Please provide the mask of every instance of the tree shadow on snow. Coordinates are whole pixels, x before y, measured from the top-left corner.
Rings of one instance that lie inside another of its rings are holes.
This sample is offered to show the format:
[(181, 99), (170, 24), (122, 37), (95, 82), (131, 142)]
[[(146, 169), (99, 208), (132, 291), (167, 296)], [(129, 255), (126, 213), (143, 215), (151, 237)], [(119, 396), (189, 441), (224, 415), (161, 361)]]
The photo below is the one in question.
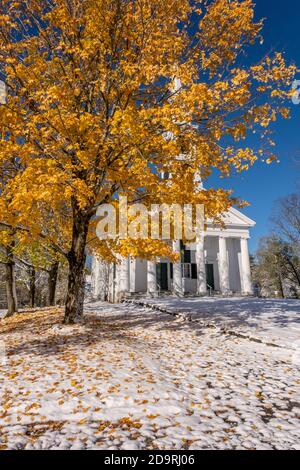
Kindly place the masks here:
[[(104, 344), (112, 350), (123, 345), (130, 349), (142, 348), (146, 345), (142, 335), (139, 339), (138, 332), (139, 328), (144, 332), (153, 326), (152, 336), (147, 347), (159, 347), (159, 340), (155, 336), (155, 329), (158, 333), (165, 330), (175, 332), (188, 329), (189, 325), (185, 322), (177, 322), (175, 317), (166, 314), (138, 309), (128, 312), (117, 313), (117, 306), (111, 307), (108, 303), (108, 307), (94, 313), (92, 307), (88, 308), (84, 323), (80, 325), (68, 326), (61, 325), (62, 315), (56, 315), (36, 318), (29, 316), (18, 323), (15, 327), (9, 329), (10, 335), (21, 337), (19, 341), (10, 341), (6, 336), (7, 344), (6, 352), (8, 357), (34, 355), (64, 358), (68, 359), (68, 353), (77, 353), (80, 360), (80, 349)], [(202, 333), (200, 325), (197, 331), (200, 337)]]

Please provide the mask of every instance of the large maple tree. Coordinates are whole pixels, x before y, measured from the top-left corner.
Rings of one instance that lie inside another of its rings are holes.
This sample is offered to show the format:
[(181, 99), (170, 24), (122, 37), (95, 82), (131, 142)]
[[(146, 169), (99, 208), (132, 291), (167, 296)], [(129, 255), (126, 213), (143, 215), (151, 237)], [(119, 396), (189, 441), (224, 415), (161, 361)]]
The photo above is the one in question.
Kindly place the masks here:
[[(265, 147), (251, 148), (243, 141), (253, 131), (272, 147), (273, 143), (266, 134), (269, 127), (279, 116), (288, 117), (288, 111), (284, 105), (295, 70), (295, 66), (287, 66), (281, 53), (266, 57), (252, 66), (242, 59), (248, 46), (259, 45), (263, 23), (254, 21), (254, 5), (251, 0), (174, 0), (170, 2), (161, 0), (2, 0), (0, 8), (0, 69), (8, 91), (7, 103), (0, 107), (2, 134), (0, 153), (1, 165), (12, 158), (22, 165), (22, 169), (0, 194), (9, 202), (8, 211), (19, 214), (13, 224), (30, 227), (37, 236), (41, 233), (39, 207), (47, 205), (55, 213), (63, 209), (68, 215), (62, 228), (69, 230), (67, 243), (61, 249), (69, 262), (69, 279), (64, 322), (73, 323), (82, 318), (86, 247), (96, 211), (100, 204), (115, 200), (117, 194), (127, 195), (130, 201), (159, 202), (200, 202), (204, 204), (208, 215), (213, 216), (227, 209), (232, 203), (230, 193), (219, 189), (200, 190), (194, 182), (195, 172), (204, 180), (215, 167), (227, 176), (232, 170), (244, 171), (260, 157), (270, 162), (276, 157)], [(133, 252), (150, 255), (158, 247), (150, 239), (147, 243), (135, 241)], [(110, 252), (110, 245), (99, 242), (98, 251)], [(159, 177), (162, 170), (172, 175), (170, 180), (164, 181)], [(120, 251), (126, 250), (126, 241), (119, 245)], [(127, 248), (134, 245), (129, 239)]]

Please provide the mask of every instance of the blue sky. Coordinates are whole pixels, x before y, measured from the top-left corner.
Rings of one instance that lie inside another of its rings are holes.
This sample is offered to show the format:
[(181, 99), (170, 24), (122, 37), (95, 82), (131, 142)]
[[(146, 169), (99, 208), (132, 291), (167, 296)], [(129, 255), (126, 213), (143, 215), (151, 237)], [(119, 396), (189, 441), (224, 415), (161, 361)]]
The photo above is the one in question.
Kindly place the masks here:
[[(269, 220), (273, 206), (278, 198), (282, 197), (296, 190), (296, 184), (300, 182), (300, 106), (292, 105), (291, 119), (287, 121), (283, 120), (276, 124), (274, 137), (277, 144), (276, 153), (280, 160), (279, 164), (275, 163), (268, 165), (258, 162), (252, 169), (239, 175), (220, 180), (216, 176), (209, 178), (209, 185), (215, 187), (219, 186), (234, 189), (234, 194), (249, 202), (250, 206), (243, 209), (243, 212), (257, 222), (256, 228), (252, 230), (252, 237), (250, 243), (250, 250), (254, 252), (260, 237), (267, 234), (271, 228)], [(286, 59), (293, 61), (300, 68), (300, 0), (256, 0), (256, 18), (266, 18), (265, 25), (263, 32), (264, 42), (262, 46), (255, 46), (261, 56), (273, 49), (277, 51), (284, 51)], [(300, 70), (296, 78), (300, 80)]]

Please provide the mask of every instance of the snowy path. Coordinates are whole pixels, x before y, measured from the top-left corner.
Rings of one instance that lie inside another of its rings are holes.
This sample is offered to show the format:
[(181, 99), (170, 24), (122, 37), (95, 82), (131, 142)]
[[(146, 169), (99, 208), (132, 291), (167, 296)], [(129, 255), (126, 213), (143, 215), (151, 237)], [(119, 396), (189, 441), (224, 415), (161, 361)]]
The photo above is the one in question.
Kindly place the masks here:
[(0, 347), (7, 356), (6, 363), (0, 364), (0, 448), (120, 449), (273, 449), (299, 449), (300, 435), (299, 423), (300, 411), (300, 361), (294, 352), (267, 346), (232, 337), (144, 308), (126, 305), (112, 305), (97, 303), (86, 306), (87, 318), (85, 325), (66, 327), (60, 326), (61, 312), (25, 314), (0, 322)]
[(228, 298), (208, 297), (200, 299), (191, 297), (189, 298), (181, 298), (168, 296), (163, 298), (147, 300), (147, 303), (153, 304), (168, 309), (168, 311), (190, 313), (192, 317), (211, 322), (219, 326), (224, 326), (238, 332), (252, 336), (267, 342), (272, 342), (288, 349), (295, 349), (300, 348), (300, 300), (263, 299), (255, 298)]

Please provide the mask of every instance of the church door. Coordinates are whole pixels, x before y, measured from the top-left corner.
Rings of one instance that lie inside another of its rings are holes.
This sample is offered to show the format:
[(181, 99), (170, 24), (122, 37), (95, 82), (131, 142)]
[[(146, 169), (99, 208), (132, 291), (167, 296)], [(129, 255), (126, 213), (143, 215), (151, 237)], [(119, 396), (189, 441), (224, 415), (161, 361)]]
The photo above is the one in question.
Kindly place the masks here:
[(168, 264), (166, 263), (158, 263), (157, 266), (157, 280), (161, 291), (167, 291), (168, 289)]
[(213, 264), (206, 264), (206, 276), (207, 284), (208, 288), (213, 288), (211, 289), (215, 290), (214, 275), (214, 268)]

